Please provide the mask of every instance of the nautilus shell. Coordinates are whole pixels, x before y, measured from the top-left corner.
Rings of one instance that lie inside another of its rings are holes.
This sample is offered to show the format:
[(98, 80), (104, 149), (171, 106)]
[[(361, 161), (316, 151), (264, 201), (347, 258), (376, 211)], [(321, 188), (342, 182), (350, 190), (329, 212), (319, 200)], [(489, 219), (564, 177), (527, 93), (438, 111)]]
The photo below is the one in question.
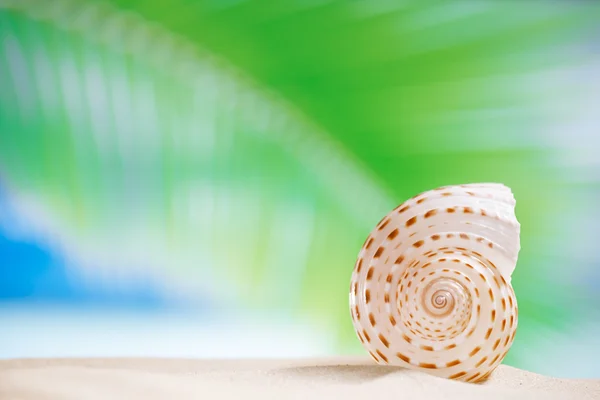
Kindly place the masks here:
[(518, 319), (517, 303), (511, 283), (511, 275), (516, 265), (520, 246), (520, 226), (515, 215), (515, 199), (510, 189), (502, 184), (483, 183), (443, 187), (420, 194), (400, 205), (383, 218), (370, 234), (361, 250), (352, 275), (350, 294), (351, 317), (359, 340), (377, 363), (401, 366), (424, 371), (437, 376), (471, 382), (484, 381), (502, 361), (514, 341)]

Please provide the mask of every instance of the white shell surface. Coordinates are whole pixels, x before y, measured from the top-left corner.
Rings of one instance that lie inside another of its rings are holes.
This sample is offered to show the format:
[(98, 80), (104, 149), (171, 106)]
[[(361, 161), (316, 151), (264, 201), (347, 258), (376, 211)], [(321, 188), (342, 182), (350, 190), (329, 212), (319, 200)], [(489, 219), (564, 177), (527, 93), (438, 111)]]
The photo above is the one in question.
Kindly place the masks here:
[(515, 337), (518, 315), (516, 298), (510, 283), (520, 248), (520, 226), (515, 215), (515, 199), (510, 189), (502, 184), (480, 183), (444, 187), (422, 193), (403, 203), (383, 218), (370, 234), (360, 251), (352, 276), (350, 291), (350, 305), (353, 324), (360, 341), (376, 362), (422, 370), (437, 376), (472, 382), (484, 381), (505, 357)]

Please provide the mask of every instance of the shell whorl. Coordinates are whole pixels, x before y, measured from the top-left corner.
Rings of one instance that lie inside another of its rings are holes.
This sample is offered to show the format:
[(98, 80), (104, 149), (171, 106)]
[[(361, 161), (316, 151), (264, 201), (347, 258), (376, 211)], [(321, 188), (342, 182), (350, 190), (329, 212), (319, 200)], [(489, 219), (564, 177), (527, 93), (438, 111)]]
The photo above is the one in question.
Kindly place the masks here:
[(520, 227), (515, 215), (515, 199), (510, 189), (502, 184), (483, 183), (443, 187), (420, 194), (402, 204), (385, 216), (372, 231), (360, 251), (351, 279), (350, 302), (352, 320), (359, 340), (377, 363), (408, 367), (446, 378), (475, 382), (485, 380), (502, 361), (514, 341), (518, 315), (516, 298), (511, 285), (511, 275), (518, 259)]

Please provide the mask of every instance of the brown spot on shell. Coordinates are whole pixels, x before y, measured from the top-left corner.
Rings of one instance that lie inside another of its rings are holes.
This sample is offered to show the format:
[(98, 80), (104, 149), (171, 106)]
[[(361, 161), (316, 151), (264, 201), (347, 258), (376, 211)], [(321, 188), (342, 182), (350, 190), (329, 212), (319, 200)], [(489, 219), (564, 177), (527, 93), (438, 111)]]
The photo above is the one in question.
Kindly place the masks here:
[(396, 353), (396, 356), (400, 359), (407, 363), (410, 363), (410, 358), (406, 356), (401, 353)]
[(469, 240), (469, 236), (468, 235), (464, 233), (460, 233), (460, 235), (459, 235), (461, 239), (468, 240)]
[(484, 363), (488, 358), (487, 356), (485, 357), (484, 357), (474, 366), (477, 367), (478, 367)]
[(498, 279), (495, 275), (493, 278), (498, 288), (502, 287), (500, 285), (500, 283)]
[(373, 327), (377, 324), (376, 323), (373, 313), (369, 313), (369, 318), (370, 322)]
[(400, 256), (396, 259), (395, 264), (401, 264), (404, 260), (404, 256), (400, 255), (402, 256)]
[(492, 302), (494, 299), (494, 297), (492, 289), (490, 289), (492, 288), (488, 289), (488, 293)]
[(470, 207), (464, 207), (463, 209), (463, 213), (466, 214), (472, 214), (474, 213), (472, 208)]
[(470, 382), (474, 380), (481, 375), (480, 374), (479, 372), (477, 373), (476, 373), (472, 376), (465, 380)]
[(501, 329), (504, 330), (506, 326), (506, 319), (503, 319), (502, 321), (502, 325)]
[(417, 218), (418, 217), (414, 216), (413, 217), (407, 220), (405, 224), (406, 227), (409, 227), (415, 224), (417, 220)]
[(393, 282), (392, 281), (392, 274), (388, 274), (386, 278), (386, 282), (389, 283)]
[(456, 373), (450, 376), (449, 375), (449, 379), (456, 379), (466, 375), (466, 372), (462, 371), (457, 373)]
[(440, 235), (436, 234), (435, 234), (431, 236), (432, 240), (436, 241), (440, 239)]
[(471, 357), (477, 353), (481, 350), (481, 347), (477, 346), (479, 347), (474, 348), (469, 354), (470, 358)]
[(445, 192), (441, 194), (441, 195), (445, 197), (449, 196), (452, 196), (452, 193), (450, 192)]
[(426, 351), (432, 351), (434, 350), (432, 346), (425, 345), (421, 345), (420, 348)]
[(379, 360), (375, 354), (373, 354), (370, 350), (369, 353), (373, 359), (377, 362), (379, 362)]
[(427, 363), (421, 362), (420, 364), (419, 362), (419, 367), (429, 369), (435, 369), (437, 368), (436, 364), (431, 363)]
[(496, 317), (496, 310), (492, 310), (491, 313), (491, 318), (492, 322), (494, 322)]
[(391, 324), (395, 326), (396, 325), (396, 321), (394, 317), (392, 316), (394, 315), (390, 315), (389, 318)]
[(378, 350), (376, 350), (376, 352), (387, 364), (388, 360), (387, 357), (380, 351)]
[(367, 304), (370, 302), (370, 298), (371, 298), (370, 294), (370, 290), (368, 289), (366, 289), (365, 294), (365, 300)]
[(360, 271), (362, 268), (362, 256), (361, 259), (360, 257), (356, 263), (356, 272), (360, 272)]
[(373, 257), (375, 258), (379, 258), (383, 252), (384, 251), (384, 247), (382, 246), (380, 246), (376, 251)]
[(497, 339), (495, 343), (494, 342), (493, 350), (496, 350), (499, 345), (501, 341), (501, 339)]
[(405, 341), (409, 343), (412, 343), (412, 339), (407, 336), (408, 335), (403, 334), (402, 336)]
[(493, 358), (489, 364), (489, 365), (493, 365), (498, 359), (499, 357), (500, 359), (500, 354), (497, 355)]
[(456, 347), (456, 344), (451, 344), (447, 346), (444, 348), (447, 350), (449, 350)]
[(374, 272), (374, 268), (375, 267), (371, 266), (368, 271), (366, 278), (367, 280), (371, 280), (373, 276)]
[(389, 343), (387, 339), (381, 334), (378, 335), (380, 341), (383, 343), (386, 348), (389, 348)]
[(366, 331), (366, 330), (363, 329), (363, 335), (367, 341), (368, 342), (370, 343), (370, 337)]
[(429, 218), (435, 215), (436, 215), (437, 211), (436, 209), (432, 209), (432, 210), (427, 211), (424, 216), (424, 218)]
[(386, 216), (387, 217), (384, 217), (378, 226), (378, 230), (383, 230), (385, 227), (390, 222), (390, 218)]
[(489, 328), (486, 333), (485, 339), (487, 340), (487, 338), (488, 340), (493, 330), (493, 328)]
[(447, 213), (454, 213), (456, 211), (455, 208), (449, 207), (446, 209)]
[(489, 248), (493, 248), (493, 243), (491, 242), (489, 242), (488, 245)]
[(404, 206), (398, 210), (398, 213), (402, 213), (409, 209), (411, 207), (408, 205), (406, 205)]
[(394, 230), (389, 233), (387, 237), (389, 240), (393, 240), (399, 233), (399, 231), (396, 227)]
[(356, 305), (355, 308), (355, 314), (358, 320), (359, 318), (360, 320), (360, 314), (358, 305)]
[(422, 240), (420, 240), (418, 241), (414, 243), (413, 242), (413, 247), (417, 248), (421, 247), (424, 243), (424, 241)]
[(448, 238), (453, 238), (454, 236), (454, 234), (449, 233), (445, 236)]
[(389, 293), (385, 293), (384, 295), (384, 299), (385, 303), (389, 303), (390, 301)]
[(374, 240), (374, 238), (370, 237), (369, 237), (365, 245), (365, 248), (368, 249), (369, 249)]
[(456, 360), (451, 361), (447, 363), (446, 362), (446, 367), (450, 367), (455, 366), (459, 364), (460, 364), (460, 360), (456, 359)]
[(428, 198), (424, 197), (416, 201), (417, 204), (420, 204), (424, 202), (424, 201)]
[(364, 339), (360, 333), (358, 331), (357, 335), (359, 339), (361, 342), (362, 343), (364, 343)]

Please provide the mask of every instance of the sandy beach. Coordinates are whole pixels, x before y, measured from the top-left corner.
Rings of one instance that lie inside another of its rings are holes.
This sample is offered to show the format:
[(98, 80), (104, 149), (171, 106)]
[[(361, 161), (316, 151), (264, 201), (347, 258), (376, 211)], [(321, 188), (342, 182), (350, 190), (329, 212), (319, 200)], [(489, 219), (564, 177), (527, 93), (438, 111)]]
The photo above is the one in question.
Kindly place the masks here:
[(447, 380), (410, 370), (374, 365), (370, 360), (361, 358), (332, 358), (301, 360), (223, 360), (153, 359), (17, 359), (0, 361), (0, 400), (59, 399), (65, 400), (126, 399), (294, 399), (371, 399), (375, 397), (405, 399), (513, 399), (600, 399), (600, 380), (571, 380), (548, 377), (506, 366), (500, 366), (484, 384), (470, 384)]

